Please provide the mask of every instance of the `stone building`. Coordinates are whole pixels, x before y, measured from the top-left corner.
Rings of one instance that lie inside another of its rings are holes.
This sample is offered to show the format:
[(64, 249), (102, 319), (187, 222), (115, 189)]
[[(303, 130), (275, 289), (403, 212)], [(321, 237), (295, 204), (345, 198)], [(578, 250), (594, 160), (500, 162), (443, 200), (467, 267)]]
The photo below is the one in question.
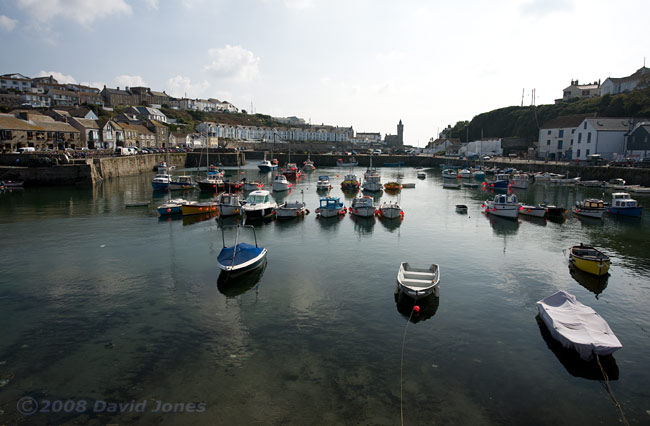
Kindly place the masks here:
[(401, 118), (397, 126), (397, 135), (386, 135), (384, 141), (385, 144), (392, 147), (399, 147), (404, 145), (403, 136), (403, 129), (404, 127), (402, 123)]

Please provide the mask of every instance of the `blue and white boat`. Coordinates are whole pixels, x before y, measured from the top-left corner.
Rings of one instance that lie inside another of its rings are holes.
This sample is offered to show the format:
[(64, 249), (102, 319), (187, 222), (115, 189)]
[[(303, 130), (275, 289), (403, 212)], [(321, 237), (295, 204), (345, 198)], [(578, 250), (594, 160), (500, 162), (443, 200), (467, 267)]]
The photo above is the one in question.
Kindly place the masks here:
[(509, 188), (510, 182), (510, 175), (508, 174), (497, 174), (494, 181), (487, 182), (487, 186), (489, 189), (506, 190)]
[(153, 178), (152, 182), (152, 186), (154, 191), (167, 190), (169, 189), (170, 182), (172, 177), (168, 174), (158, 174)]
[(257, 167), (259, 168), (260, 172), (269, 172), (277, 169), (277, 164), (273, 164), (270, 160), (264, 160), (259, 163), (258, 163)]
[(315, 212), (320, 216), (326, 218), (333, 217), (341, 215), (345, 215), (347, 211), (343, 203), (341, 202), (339, 197), (334, 197), (329, 196), (325, 197), (321, 197), (319, 207)]
[(191, 203), (196, 203), (194, 202), (189, 202), (184, 199), (172, 199), (167, 202), (157, 207), (157, 210), (160, 216), (182, 215), (182, 206)]
[(456, 179), (458, 178), (458, 174), (457, 170), (449, 168), (450, 169), (444, 169), (442, 172), (442, 177), (446, 179)]
[[(249, 225), (233, 225), (222, 227), (222, 235), (223, 247), (217, 258), (218, 267), (223, 271), (232, 275), (242, 274), (251, 271), (264, 264), (266, 259), (267, 251), (264, 247), (259, 247), (257, 241), (254, 227)], [(252, 229), (255, 241), (255, 245), (247, 243), (239, 242), (240, 232), (242, 228)], [(235, 228), (236, 232), (234, 245), (230, 246), (226, 246), (225, 239), (225, 229)]]
[(612, 201), (610, 205), (607, 209), (608, 213), (618, 215), (631, 216), (636, 217), (640, 217), (642, 213), (642, 206), (639, 205), (635, 199), (632, 199), (629, 193), (619, 192), (612, 194)]
[(183, 190), (194, 189), (198, 187), (198, 186), (193, 180), (191, 176), (179, 176), (170, 178), (169, 186), (170, 190)]

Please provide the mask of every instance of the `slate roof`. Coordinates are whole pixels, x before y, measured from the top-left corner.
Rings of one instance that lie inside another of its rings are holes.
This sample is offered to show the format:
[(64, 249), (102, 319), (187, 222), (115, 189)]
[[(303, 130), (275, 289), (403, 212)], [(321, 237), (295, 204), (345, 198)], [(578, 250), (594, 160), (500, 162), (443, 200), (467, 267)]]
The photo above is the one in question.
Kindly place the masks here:
[(615, 83), (622, 83), (640, 80), (643, 75), (648, 72), (650, 72), (650, 68), (644, 67), (642, 67), (632, 74), (630, 76), (618, 78), (608, 77), (608, 79)]
[(578, 115), (560, 116), (553, 119), (549, 120), (542, 125), (539, 129), (558, 129), (578, 127), (584, 120), (584, 119), (589, 117), (593, 117), (593, 114), (580, 114)]

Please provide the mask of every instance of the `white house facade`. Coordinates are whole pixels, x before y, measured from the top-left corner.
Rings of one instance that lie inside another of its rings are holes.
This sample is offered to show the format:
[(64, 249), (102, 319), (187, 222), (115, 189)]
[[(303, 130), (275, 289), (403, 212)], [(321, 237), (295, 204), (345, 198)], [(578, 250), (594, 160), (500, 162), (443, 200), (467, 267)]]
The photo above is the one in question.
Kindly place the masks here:
[(483, 139), (476, 141), (469, 142), (462, 145), (458, 152), (463, 155), (503, 155), (503, 150), (501, 144), (501, 138), (489, 139)]
[(613, 95), (628, 92), (633, 90), (637, 87), (641, 80), (650, 69), (645, 67), (642, 67), (633, 74), (629, 76), (620, 78), (614, 78), (608, 77), (603, 83), (601, 87), (601, 95), (605, 95), (608, 94)]
[(548, 121), (542, 125), (539, 131), (538, 144), (538, 157), (551, 160), (567, 158), (571, 155), (571, 151), (574, 144), (574, 136), (577, 129), (587, 116), (584, 115), (561, 116)]
[(590, 155), (599, 154), (605, 159), (611, 160), (625, 153), (625, 136), (631, 129), (631, 121), (627, 118), (585, 118), (576, 129), (573, 139), (572, 152), (572, 160), (586, 160)]

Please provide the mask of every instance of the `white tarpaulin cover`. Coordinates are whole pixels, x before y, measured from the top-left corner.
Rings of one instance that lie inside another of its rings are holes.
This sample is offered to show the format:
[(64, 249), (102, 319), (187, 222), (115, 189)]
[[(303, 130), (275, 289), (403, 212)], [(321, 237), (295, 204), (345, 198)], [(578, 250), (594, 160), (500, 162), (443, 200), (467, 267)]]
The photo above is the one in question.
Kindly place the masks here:
[(567, 348), (575, 349), (583, 360), (591, 360), (594, 353), (601, 355), (608, 355), (622, 347), (620, 342), (604, 319), (591, 308), (582, 304), (573, 295), (561, 290), (537, 303), (539, 314), (554, 338)]

